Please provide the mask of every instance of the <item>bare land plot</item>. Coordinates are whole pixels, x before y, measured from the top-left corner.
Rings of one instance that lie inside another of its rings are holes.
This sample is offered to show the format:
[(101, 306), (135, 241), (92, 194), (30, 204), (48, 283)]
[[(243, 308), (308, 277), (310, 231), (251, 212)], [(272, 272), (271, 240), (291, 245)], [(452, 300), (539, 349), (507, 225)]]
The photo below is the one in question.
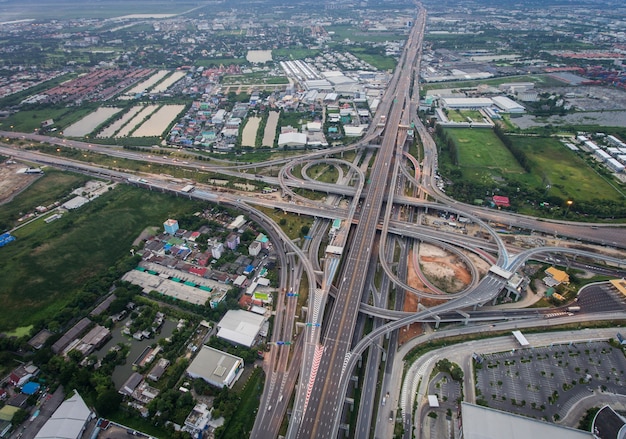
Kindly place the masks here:
[(247, 122), (244, 128), (242, 135), (242, 146), (247, 147), (254, 147), (255, 145), (256, 135), (261, 121), (261, 117), (250, 117)]
[(264, 132), (262, 144), (263, 147), (273, 147), (279, 118), (279, 112), (270, 111)]
[(138, 105), (134, 106), (124, 114), (123, 114), (121, 118), (117, 120), (107, 127), (100, 132), (97, 136), (99, 138), (106, 138), (113, 137), (118, 130), (119, 130), (141, 110), (144, 106)]
[(115, 137), (123, 137), (128, 136), (133, 129), (158, 108), (158, 105), (149, 105), (145, 107), (138, 113), (121, 129)]
[(64, 131), (64, 135), (71, 137), (82, 137), (90, 133), (112, 116), (121, 111), (121, 108), (115, 107), (99, 107), (98, 109), (68, 127)]
[(185, 105), (164, 105), (157, 111), (152, 114), (149, 119), (144, 122), (138, 129), (133, 132), (132, 137), (139, 137), (160, 136), (163, 132), (185, 107)]
[(182, 71), (176, 71), (171, 75), (158, 84), (154, 89), (150, 91), (150, 94), (155, 94), (159, 93), (164, 92), (171, 86), (181, 79), (186, 76), (186, 72)]
[(2, 164), (0, 167), (0, 205), (12, 200), (14, 196), (18, 194), (41, 176), (40, 174), (35, 174), (17, 173), (17, 170), (21, 168), (21, 165), (8, 165)]
[(272, 50), (248, 50), (246, 57), (247, 61), (254, 63), (262, 63), (272, 61)]

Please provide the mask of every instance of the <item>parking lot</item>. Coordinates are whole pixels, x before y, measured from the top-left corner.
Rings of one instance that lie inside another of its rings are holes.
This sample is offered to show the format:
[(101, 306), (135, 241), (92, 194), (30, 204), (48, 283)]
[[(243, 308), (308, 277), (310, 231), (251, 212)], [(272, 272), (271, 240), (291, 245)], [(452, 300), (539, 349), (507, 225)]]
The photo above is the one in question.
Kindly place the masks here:
[(452, 380), (449, 374), (440, 372), (429, 382), (429, 395), (437, 395), (439, 403), (439, 408), (429, 408), (426, 412), (432, 412), (437, 414), (437, 418), (427, 417), (423, 418), (425, 425), (430, 431), (430, 438), (448, 437), (449, 431), (454, 430), (457, 424), (459, 403), (458, 402), (462, 396), (461, 382)]
[(625, 309), (626, 296), (625, 297), (609, 284), (595, 284), (586, 286), (582, 289), (578, 296), (577, 306), (578, 304), (584, 312), (607, 312)]
[(559, 345), (484, 355), (482, 365), (477, 368), (477, 400), (482, 399), (489, 407), (537, 418), (544, 418), (551, 421), (563, 418), (574, 403), (594, 391), (616, 393), (624, 393), (626, 360), (622, 351), (605, 342), (593, 342), (581, 344)]

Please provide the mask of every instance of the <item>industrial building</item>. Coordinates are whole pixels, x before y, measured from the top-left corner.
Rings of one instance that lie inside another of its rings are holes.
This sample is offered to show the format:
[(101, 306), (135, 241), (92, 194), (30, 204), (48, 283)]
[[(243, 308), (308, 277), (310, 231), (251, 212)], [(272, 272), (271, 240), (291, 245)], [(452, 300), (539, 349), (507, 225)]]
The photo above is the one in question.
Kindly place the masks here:
[(509, 98), (504, 96), (496, 96), (492, 98), (493, 103), (502, 111), (512, 114), (518, 114), (525, 113), (525, 107)]
[(303, 133), (290, 132), (288, 133), (280, 133), (278, 141), (278, 146), (281, 147), (287, 146), (288, 147), (304, 147), (307, 142), (307, 135)]
[(78, 392), (74, 391), (74, 395), (63, 402), (46, 422), (35, 436), (35, 439), (77, 439), (82, 436), (89, 421), (94, 418), (94, 414), (88, 407)]
[(203, 345), (196, 357), (187, 369), (187, 374), (193, 378), (200, 378), (212, 385), (220, 388), (227, 387), (231, 388), (241, 375), (244, 369), (244, 364), (243, 359), (205, 345)]
[(542, 438), (561, 439), (590, 439), (595, 438), (591, 432), (571, 428), (501, 411), (495, 409), (462, 402), (462, 426), (461, 439), (499, 439), (503, 438), (514, 439)]
[(231, 343), (249, 347), (254, 345), (265, 323), (265, 317), (242, 310), (229, 310), (220, 321), (217, 325), (218, 331), (217, 336)]
[(445, 98), (441, 98), (440, 102), (442, 107), (452, 109), (477, 109), (490, 107), (494, 105), (492, 99), (488, 98), (453, 98), (447, 97)]

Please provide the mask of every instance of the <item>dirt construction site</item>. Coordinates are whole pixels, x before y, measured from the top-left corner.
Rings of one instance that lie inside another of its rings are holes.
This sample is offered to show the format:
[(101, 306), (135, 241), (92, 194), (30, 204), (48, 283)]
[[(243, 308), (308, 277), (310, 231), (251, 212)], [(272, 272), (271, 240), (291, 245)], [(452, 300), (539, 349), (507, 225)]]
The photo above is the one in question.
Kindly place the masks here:
[[(407, 262), (407, 283), (412, 287), (419, 290), (429, 291), (422, 279), (422, 275), (430, 282), (436, 283), (439, 288), (452, 293), (460, 291), (467, 287), (472, 282), (470, 270), (457, 256), (435, 246), (421, 243), (419, 247), (418, 261), (415, 261), (415, 252), (410, 252)], [(416, 312), (419, 303), (426, 307), (431, 307), (443, 303), (443, 300), (427, 298), (421, 298), (406, 290), (403, 310), (409, 312)], [(421, 334), (423, 326), (421, 323), (415, 323), (400, 331), (399, 341), (400, 345)], [(478, 269), (482, 276), (489, 268), (488, 264), (480, 258), (467, 254), (471, 261)]]
[(0, 164), (0, 205), (10, 201), (18, 194), (39, 178), (42, 174), (27, 174), (23, 172), (25, 166), (19, 163), (11, 163), (7, 164), (8, 161)]

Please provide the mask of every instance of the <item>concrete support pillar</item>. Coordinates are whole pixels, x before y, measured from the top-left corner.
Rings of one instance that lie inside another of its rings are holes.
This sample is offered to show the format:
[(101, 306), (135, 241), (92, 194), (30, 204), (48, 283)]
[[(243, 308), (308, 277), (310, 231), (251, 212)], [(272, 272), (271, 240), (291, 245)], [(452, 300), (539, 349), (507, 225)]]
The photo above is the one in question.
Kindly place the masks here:
[(465, 318), (464, 323), (466, 325), (468, 324), (470, 316), (469, 314), (460, 310), (457, 310), (458, 313)]

